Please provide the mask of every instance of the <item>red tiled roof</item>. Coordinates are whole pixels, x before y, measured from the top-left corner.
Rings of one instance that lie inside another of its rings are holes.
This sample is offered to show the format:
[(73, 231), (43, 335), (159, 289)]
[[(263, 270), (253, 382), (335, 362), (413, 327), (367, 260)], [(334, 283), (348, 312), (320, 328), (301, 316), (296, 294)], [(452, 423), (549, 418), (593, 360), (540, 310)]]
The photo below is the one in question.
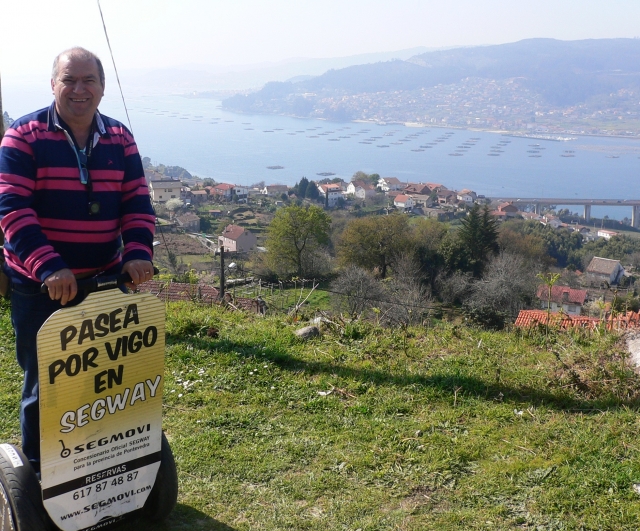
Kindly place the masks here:
[(245, 228), (235, 225), (231, 224), (226, 226), (222, 234), (222, 237), (227, 238), (232, 240), (236, 240), (245, 232)]
[(410, 196), (401, 194), (402, 195), (397, 195), (394, 200), (394, 202), (399, 203), (406, 203)]
[[(549, 320), (549, 325), (562, 329), (566, 329), (579, 327), (592, 329), (597, 327), (603, 321), (597, 317), (573, 316), (558, 312), (553, 312), (549, 314), (543, 310), (521, 310), (515, 323), (517, 327), (527, 328), (540, 325), (545, 326)], [(606, 317), (605, 324), (608, 329), (617, 329), (640, 328), (640, 313), (630, 311), (625, 314), (620, 314), (614, 318), (611, 316)]]
[[(587, 296), (587, 291), (585, 290), (573, 289), (566, 286), (554, 285), (551, 290), (551, 302), (558, 304), (566, 303), (583, 305)], [(549, 298), (548, 287), (543, 284), (538, 286), (537, 297), (546, 302)], [(565, 299), (565, 293), (567, 294)]]
[(217, 190), (231, 190), (233, 189), (235, 185), (232, 184), (223, 183), (215, 185), (214, 189)]

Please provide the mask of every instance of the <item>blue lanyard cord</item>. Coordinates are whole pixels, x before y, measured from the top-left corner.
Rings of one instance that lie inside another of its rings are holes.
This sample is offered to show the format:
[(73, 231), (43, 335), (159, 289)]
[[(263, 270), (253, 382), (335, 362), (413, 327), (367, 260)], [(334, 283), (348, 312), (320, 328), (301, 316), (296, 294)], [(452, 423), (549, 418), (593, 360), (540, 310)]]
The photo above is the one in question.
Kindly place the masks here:
[(85, 185), (89, 184), (89, 171), (87, 167), (88, 158), (90, 156), (93, 139), (91, 134), (88, 143), (88, 154), (83, 151), (79, 151), (76, 147), (70, 135), (64, 128), (60, 127), (68, 141), (73, 150), (77, 160), (79, 171), (81, 184)]

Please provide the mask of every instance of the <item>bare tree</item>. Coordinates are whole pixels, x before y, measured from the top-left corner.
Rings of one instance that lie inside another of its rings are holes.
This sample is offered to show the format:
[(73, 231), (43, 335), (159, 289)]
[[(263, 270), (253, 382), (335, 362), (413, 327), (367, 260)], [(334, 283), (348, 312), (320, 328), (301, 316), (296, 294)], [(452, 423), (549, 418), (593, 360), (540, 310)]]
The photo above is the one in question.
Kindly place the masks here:
[(335, 309), (339, 311), (345, 311), (354, 316), (360, 316), (370, 309), (376, 307), (380, 307), (380, 302), (383, 298), (383, 291), (381, 285), (370, 272), (357, 266), (352, 265), (345, 268), (331, 285), (332, 297), (332, 302)]
[(531, 306), (535, 298), (537, 283), (534, 269), (522, 256), (506, 253), (502, 253), (489, 262), (482, 278), (472, 284), (470, 297), (465, 301), (465, 308), (470, 314), (485, 318), (487, 322), (499, 327), (500, 323), (504, 324), (504, 319), (515, 319), (520, 310)]
[(393, 269), (393, 276), (390, 282), (385, 286), (385, 302), (382, 306), (381, 321), (392, 326), (407, 326), (421, 323), (428, 312), (432, 301), (430, 290), (424, 283), (424, 278), (418, 261), (409, 254), (402, 254), (397, 260)]
[(444, 304), (453, 304), (457, 302), (461, 302), (466, 299), (470, 292), (472, 281), (472, 274), (460, 271), (456, 271), (450, 275), (439, 274), (435, 281), (439, 296)]

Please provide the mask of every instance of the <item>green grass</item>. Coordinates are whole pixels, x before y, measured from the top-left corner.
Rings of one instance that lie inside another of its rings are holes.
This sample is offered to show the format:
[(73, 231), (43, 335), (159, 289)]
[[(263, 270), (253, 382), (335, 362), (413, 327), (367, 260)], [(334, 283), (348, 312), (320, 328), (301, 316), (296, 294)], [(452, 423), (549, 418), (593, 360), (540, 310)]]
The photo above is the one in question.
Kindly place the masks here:
[[(343, 333), (325, 329), (322, 338), (303, 343), (292, 334), (296, 326), (281, 318), (266, 319), (185, 304), (167, 306), (167, 342), (163, 423), (176, 457), (180, 481), (179, 505), (165, 525), (143, 527), (152, 530), (408, 530), (629, 530), (638, 528), (640, 500), (632, 485), (640, 482), (640, 424), (636, 414), (640, 385), (613, 336), (551, 335), (485, 332), (442, 324), (427, 329), (387, 330), (356, 324)], [(18, 442), (18, 405), (21, 375), (15, 362), (6, 306), (0, 309), (0, 436), (3, 441)], [(218, 338), (207, 337), (210, 328), (218, 329)]]

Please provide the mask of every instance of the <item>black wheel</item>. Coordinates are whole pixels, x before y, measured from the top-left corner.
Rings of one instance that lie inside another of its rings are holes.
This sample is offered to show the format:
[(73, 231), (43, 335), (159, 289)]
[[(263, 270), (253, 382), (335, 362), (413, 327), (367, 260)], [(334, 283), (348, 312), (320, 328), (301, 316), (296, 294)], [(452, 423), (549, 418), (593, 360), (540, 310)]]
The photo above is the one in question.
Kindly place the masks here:
[(153, 522), (157, 522), (166, 519), (176, 505), (178, 494), (178, 479), (175, 461), (169, 444), (164, 433), (162, 433), (161, 450), (161, 462), (155, 482), (142, 510), (144, 517)]
[(52, 529), (52, 524), (43, 506), (40, 483), (29, 462), (20, 449), (12, 445), (4, 444), (0, 446), (0, 531), (48, 531)]

